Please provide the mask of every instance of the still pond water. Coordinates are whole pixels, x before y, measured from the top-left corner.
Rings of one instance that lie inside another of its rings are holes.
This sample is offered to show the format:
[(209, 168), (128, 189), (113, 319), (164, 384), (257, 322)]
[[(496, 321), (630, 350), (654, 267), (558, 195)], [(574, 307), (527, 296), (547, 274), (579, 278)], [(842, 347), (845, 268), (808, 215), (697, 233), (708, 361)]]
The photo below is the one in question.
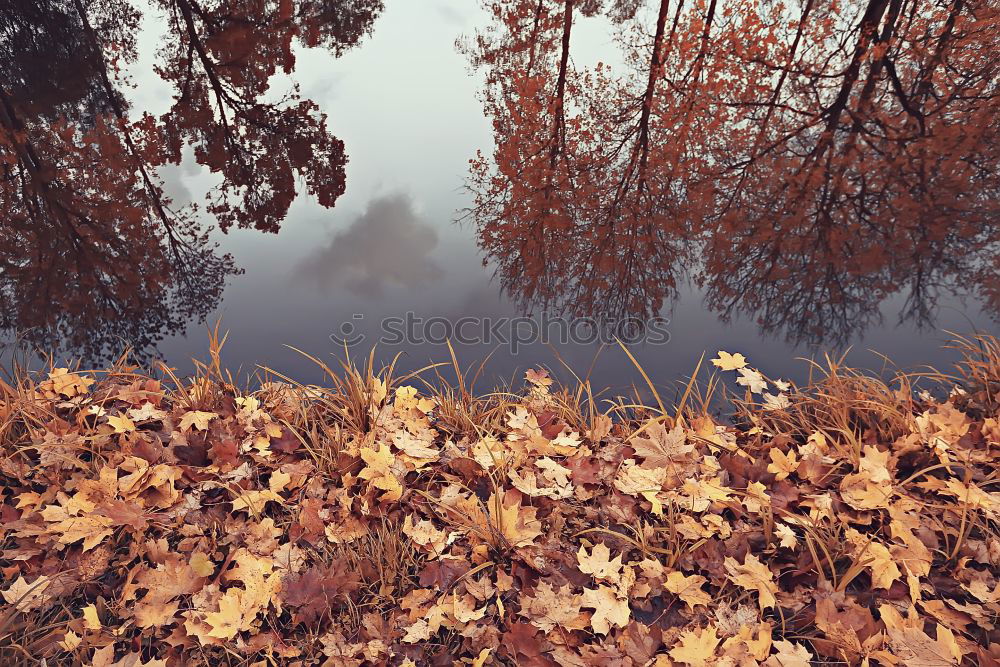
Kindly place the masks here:
[(226, 365), (248, 372), (265, 365), (307, 382), (322, 380), (317, 367), (285, 344), (333, 362), (344, 354), (337, 335), (352, 340), (351, 355), (364, 356), (378, 339), (378, 358), (410, 369), (450, 358), (442, 339), (450, 336), (463, 366), (489, 357), (484, 386), (543, 363), (565, 378), (557, 356), (599, 386), (625, 387), (639, 378), (623, 351), (599, 344), (617, 332), (652, 376), (666, 384), (691, 371), (703, 351), (741, 351), (771, 377), (803, 378), (806, 358), (853, 346), (852, 362), (879, 368), (878, 349), (903, 367), (947, 363), (943, 330), (997, 332), (1000, 223), (1000, 42), (997, 3), (882, 0), (847, 3), (712, 1), (679, 7), (660, 0), (418, 0), (10, 0), (0, 10), (0, 216), (0, 325), (30, 342), (95, 365), (124, 344), (187, 371), (190, 357), (205, 357), (207, 325), (223, 317)]

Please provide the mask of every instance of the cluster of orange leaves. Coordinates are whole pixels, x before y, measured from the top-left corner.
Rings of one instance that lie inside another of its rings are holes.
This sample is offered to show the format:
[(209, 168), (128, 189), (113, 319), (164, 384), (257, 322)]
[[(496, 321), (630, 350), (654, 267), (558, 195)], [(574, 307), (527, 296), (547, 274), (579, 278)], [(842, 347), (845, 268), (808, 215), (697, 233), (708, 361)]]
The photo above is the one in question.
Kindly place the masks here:
[[(767, 415), (794, 407), (799, 390), (789, 387), (737, 427), (703, 413), (672, 418), (641, 410), (631, 419), (567, 411), (567, 396), (543, 371), (528, 371), (524, 393), (477, 412), (479, 424), (445, 417), (441, 398), (368, 378), (365, 428), (352, 430), (321, 391), (277, 382), (246, 394), (204, 377), (178, 390), (149, 377), (111, 373), (97, 377), (57, 369), (26, 387), (8, 388), (0, 409), (4, 450), (0, 462), (0, 595), (0, 653), (10, 665), (28, 655), (56, 664), (108, 666), (207, 664), (298, 665), (650, 665), (804, 667), (813, 664), (909, 666), (1000, 665), (1000, 555), (997, 456), (1000, 428), (989, 391), (955, 391), (945, 400), (900, 395), (895, 409), (909, 429), (888, 442), (859, 427), (852, 451), (832, 432), (778, 432)], [(764, 380), (741, 356), (720, 354), (715, 365), (762, 389)]]

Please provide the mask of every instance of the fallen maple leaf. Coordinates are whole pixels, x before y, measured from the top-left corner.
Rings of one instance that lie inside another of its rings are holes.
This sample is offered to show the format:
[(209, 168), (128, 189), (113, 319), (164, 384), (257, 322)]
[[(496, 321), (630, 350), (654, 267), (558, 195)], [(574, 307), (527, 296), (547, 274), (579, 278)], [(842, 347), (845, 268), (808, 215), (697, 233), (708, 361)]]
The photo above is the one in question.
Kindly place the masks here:
[(494, 525), (511, 545), (517, 547), (530, 545), (542, 532), (541, 522), (536, 518), (537, 508), (521, 506), (521, 493), (510, 488), (499, 501), (495, 494), (489, 499), (488, 506)]
[(778, 651), (772, 655), (763, 663), (764, 667), (810, 667), (813, 656), (805, 647), (800, 644), (791, 642), (786, 640), (778, 640), (774, 642), (774, 647)]
[(708, 581), (705, 577), (698, 575), (692, 575), (688, 576), (678, 571), (668, 573), (664, 583), (665, 588), (676, 595), (692, 609), (698, 604), (710, 606), (712, 602), (711, 596), (701, 588)]
[(775, 475), (776, 480), (780, 481), (785, 479), (797, 470), (799, 464), (796, 452), (793, 448), (786, 454), (776, 447), (772, 447), (769, 451), (769, 456), (772, 462), (767, 466), (767, 471)]
[(95, 514), (75, 516), (69, 514), (65, 507), (51, 504), (40, 513), (49, 523), (46, 529), (50, 533), (58, 535), (58, 543), (68, 545), (83, 539), (83, 550), (87, 551), (94, 548), (113, 533), (114, 521), (108, 517)]
[(193, 428), (197, 430), (207, 430), (209, 426), (210, 421), (219, 417), (219, 415), (213, 412), (201, 411), (189, 411), (182, 416), (179, 423), (179, 428), (182, 432), (191, 430)]
[(385, 492), (380, 497), (381, 501), (394, 502), (401, 498), (403, 491), (402, 485), (392, 470), (395, 458), (388, 446), (381, 442), (377, 450), (366, 447), (360, 448), (360, 455), (367, 466), (357, 475), (362, 479), (368, 480), (372, 486)]
[(635, 436), (630, 443), (638, 456), (644, 460), (642, 465), (646, 468), (666, 468), (672, 464), (685, 461), (694, 450), (694, 445), (687, 442), (687, 436), (683, 427), (679, 425), (668, 431), (660, 421), (648, 425), (646, 432), (650, 437)]
[(521, 615), (527, 617), (533, 625), (545, 632), (551, 632), (557, 625), (569, 630), (583, 630), (589, 625), (589, 619), (586, 613), (581, 612), (582, 596), (573, 594), (568, 583), (557, 590), (548, 581), (542, 580), (538, 584), (533, 594), (522, 596)]
[(655, 468), (651, 469), (639, 466), (633, 459), (626, 459), (622, 464), (614, 480), (614, 487), (623, 493), (636, 496), (642, 495), (647, 493), (655, 495), (662, 487), (668, 473), (667, 468)]
[(454, 617), (456, 621), (463, 624), (478, 620), (484, 617), (486, 612), (486, 604), (477, 610), (475, 600), (471, 595), (457, 595), (453, 591), (451, 601), (451, 609), (449, 610)]
[(68, 368), (55, 368), (48, 375), (50, 384), (52, 391), (65, 397), (70, 398), (87, 392), (90, 386), (94, 384), (95, 380), (68, 372)]
[(126, 416), (108, 416), (107, 419), (108, 424), (112, 426), (114, 432), (119, 434), (128, 433), (135, 431), (136, 427), (133, 421)]
[(471, 667), (484, 667), (485, 663), (489, 659), (492, 649), (488, 648), (483, 648), (480, 652), (476, 658), (471, 662)]
[(238, 494), (232, 501), (232, 509), (234, 512), (242, 510), (247, 510), (254, 515), (258, 515), (263, 512), (267, 502), (276, 502), (280, 503), (284, 500), (273, 491), (269, 489), (263, 490), (256, 489), (252, 490), (239, 490)]
[(189, 562), (193, 571), (200, 577), (209, 577), (215, 572), (215, 565), (205, 553), (201, 552), (195, 552), (191, 557)]
[(758, 370), (743, 367), (738, 370), (739, 376), (736, 381), (739, 385), (745, 386), (753, 393), (760, 393), (767, 389), (768, 385), (766, 381)]
[(755, 555), (747, 553), (743, 565), (731, 557), (726, 557), (724, 564), (731, 580), (740, 587), (749, 590), (756, 590), (759, 594), (759, 604), (762, 611), (772, 607), (776, 604), (775, 594), (778, 589), (770, 569), (759, 560)]
[(798, 540), (792, 528), (784, 523), (776, 522), (775, 527), (775, 533), (778, 537), (780, 546), (786, 548), (794, 550), (798, 545)]
[(724, 371), (731, 371), (740, 369), (746, 366), (747, 361), (745, 357), (742, 353), (736, 353), (732, 354), (720, 350), (717, 357), (711, 360), (712, 364)]
[(250, 595), (242, 589), (232, 588), (221, 597), (218, 604), (218, 611), (208, 612), (204, 617), (204, 622), (211, 626), (207, 636), (223, 639), (232, 639), (241, 631), (249, 631), (259, 609), (248, 601)]
[(64, 650), (70, 652), (75, 651), (82, 642), (82, 637), (71, 630), (67, 630), (64, 635), (62, 640), (59, 642), (59, 646)]
[(40, 575), (30, 583), (22, 576), (15, 580), (2, 594), (7, 603), (13, 605), (17, 611), (26, 612), (40, 607), (51, 598), (44, 593), (52, 582), (50, 578), (44, 575)]
[(622, 567), (622, 553), (613, 559), (610, 558), (610, 550), (606, 544), (602, 542), (595, 545), (588, 555), (585, 546), (581, 545), (577, 553), (577, 558), (580, 571), (586, 574), (590, 574), (596, 579), (602, 579), (614, 583), (619, 579)]
[(907, 667), (953, 667), (961, 662), (962, 652), (955, 642), (954, 635), (941, 625), (937, 624), (937, 638), (933, 639), (918, 628), (890, 629), (888, 633), (890, 644), (894, 650), (896, 656), (901, 659)]
[(548, 372), (544, 369), (528, 369), (525, 374), (525, 379), (532, 384), (542, 387), (547, 387), (552, 385), (553, 381), (548, 375)]
[(89, 630), (99, 630), (102, 628), (102, 624), (98, 615), (97, 608), (93, 603), (83, 608), (82, 612), (82, 616), (85, 628)]
[(870, 568), (873, 588), (889, 589), (896, 580), (902, 575), (892, 554), (886, 546), (875, 540), (862, 534), (853, 528), (849, 528), (845, 534), (847, 539), (855, 548), (855, 556)]
[(628, 624), (630, 613), (628, 601), (619, 599), (615, 589), (600, 584), (597, 589), (584, 589), (581, 600), (581, 606), (595, 610), (591, 618), (591, 625), (594, 631), (600, 634), (607, 634), (612, 626), (619, 627), (624, 627)]
[(703, 629), (696, 630), (687, 630), (681, 633), (679, 643), (668, 652), (673, 660), (695, 667), (703, 667), (714, 663), (713, 657), (720, 640), (713, 625)]

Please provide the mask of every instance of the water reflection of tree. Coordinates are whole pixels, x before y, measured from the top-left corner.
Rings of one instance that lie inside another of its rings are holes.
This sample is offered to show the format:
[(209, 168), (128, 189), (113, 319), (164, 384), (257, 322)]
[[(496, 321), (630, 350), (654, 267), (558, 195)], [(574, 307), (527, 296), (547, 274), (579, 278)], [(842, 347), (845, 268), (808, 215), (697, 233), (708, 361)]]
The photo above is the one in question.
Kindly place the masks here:
[[(602, 68), (568, 68), (571, 24), (529, 20), (573, 11), (573, 2), (512, 0), (498, 4), (493, 28), (477, 36), (476, 55), (488, 78), (484, 103), (494, 121), (497, 149), (474, 164), (475, 218), (482, 246), (509, 291), (529, 305), (580, 311), (649, 314), (673, 294), (679, 275), (689, 268), (706, 290), (708, 305), (723, 314), (754, 313), (765, 331), (808, 342), (837, 341), (877, 320), (881, 301), (894, 294), (907, 295), (903, 316), (927, 322), (941, 290), (974, 284), (987, 301), (997, 304), (996, 257), (998, 234), (1000, 101), (995, 53), (1000, 43), (996, 4), (955, 0), (926, 6), (900, 0), (829, 4), (807, 0), (766, 13), (756, 2), (709, 2), (690, 5), (653, 0), (632, 19), (626, 11), (619, 39), (627, 66), (625, 75)], [(562, 96), (557, 81), (569, 81)]]
[(1000, 27), (995, 3), (953, 1), (919, 6), (899, 0), (872, 0), (867, 3), (845, 3), (838, 13), (809, 1), (785, 21), (762, 27), (753, 44), (738, 33), (727, 44), (729, 56), (742, 69), (745, 87), (762, 92), (724, 100), (734, 122), (754, 129), (736, 141), (710, 148), (723, 169), (718, 178), (718, 210), (708, 247), (704, 280), (709, 290), (709, 303), (722, 310), (756, 312), (766, 330), (790, 329), (811, 340), (873, 321), (882, 298), (899, 292), (908, 295), (903, 316), (927, 322), (941, 288), (994, 279), (982, 271), (982, 261), (996, 253), (1000, 218), (1000, 181), (996, 178), (1000, 157), (1000, 84), (996, 62), (987, 55), (1000, 47)]
[(378, 0), (346, 2), (254, 3), (235, 10), (223, 3), (170, 0), (159, 2), (171, 18), (161, 49), (160, 75), (175, 86), (175, 103), (162, 118), (132, 112), (126, 101), (123, 68), (136, 57), (134, 38), (142, 15), (127, 0), (18, 0), (0, 8), (0, 58), (6, 64), (0, 83), (0, 327), (28, 331), (30, 341), (48, 347), (60, 346), (94, 360), (128, 343), (145, 353), (162, 337), (204, 317), (218, 305), (226, 279), (237, 271), (230, 256), (219, 254), (197, 216), (197, 205), (175, 207), (166, 194), (158, 171), (166, 162), (179, 163), (184, 145), (193, 145), (195, 160), (223, 176), (207, 207), (224, 230), (234, 224), (276, 232), (296, 192), (296, 178), (325, 206), (332, 206), (344, 188), (344, 145), (328, 133), (316, 105), (293, 92), (278, 102), (265, 101), (270, 74), (293, 70), (292, 39), (341, 51), (358, 42), (382, 7)]

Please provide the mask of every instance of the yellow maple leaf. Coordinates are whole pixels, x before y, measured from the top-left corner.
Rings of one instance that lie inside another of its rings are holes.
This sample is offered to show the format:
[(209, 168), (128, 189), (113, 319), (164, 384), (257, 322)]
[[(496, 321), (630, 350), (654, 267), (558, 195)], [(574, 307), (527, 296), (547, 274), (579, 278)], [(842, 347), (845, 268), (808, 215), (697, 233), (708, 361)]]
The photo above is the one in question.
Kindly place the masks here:
[(580, 571), (586, 574), (590, 574), (596, 579), (602, 579), (613, 582), (619, 579), (622, 566), (622, 553), (613, 559), (610, 558), (610, 550), (606, 544), (602, 542), (595, 545), (588, 555), (585, 546), (581, 545), (577, 553), (577, 558)]
[(701, 588), (708, 580), (700, 575), (687, 576), (677, 570), (668, 574), (664, 583), (665, 588), (676, 595), (682, 600), (693, 610), (696, 605), (700, 604), (709, 607), (712, 601), (711, 596)]
[(461, 623), (467, 623), (482, 619), (486, 613), (487, 605), (483, 605), (480, 609), (476, 609), (476, 601), (474, 597), (468, 594), (460, 596), (453, 592), (451, 610), (452, 614), (457, 621)]
[(780, 546), (786, 548), (794, 550), (798, 545), (797, 537), (791, 527), (783, 523), (777, 522), (775, 526), (775, 533), (779, 539)]
[(71, 630), (67, 630), (64, 635), (63, 639), (59, 642), (59, 646), (66, 651), (74, 651), (82, 642), (82, 637)]
[(506, 492), (502, 498), (498, 499), (496, 494), (492, 495), (488, 504), (490, 516), (494, 527), (498, 528), (501, 533), (511, 545), (517, 547), (530, 545), (542, 533), (541, 522), (536, 518), (537, 508), (533, 507), (525, 507), (521, 505), (521, 493), (512, 489)]
[(291, 480), (291, 476), (281, 470), (277, 470), (272, 472), (268, 483), (269, 488), (272, 492), (277, 493), (282, 492)]
[(209, 426), (210, 421), (219, 417), (219, 415), (213, 412), (201, 411), (189, 411), (183, 415), (178, 426), (182, 432), (190, 430), (193, 428), (197, 430), (207, 430)]
[[(166, 661), (162, 659), (151, 659), (147, 662), (143, 660), (141, 653), (132, 651), (128, 653), (118, 660), (107, 665), (107, 667), (167, 667)], [(97, 660), (93, 660), (92, 667), (103, 667), (103, 665), (98, 665)], [(111, 648), (115, 648), (112, 643)]]
[(492, 435), (486, 435), (472, 446), (470, 450), (473, 458), (479, 465), (485, 469), (489, 470), (495, 465), (502, 465), (507, 460), (509, 453), (509, 448), (507, 443), (499, 441)]
[(767, 487), (759, 482), (750, 482), (747, 486), (744, 497), (742, 502), (749, 512), (756, 514), (760, 514), (765, 507), (769, 507), (771, 503), (770, 497), (767, 493)]
[(237, 588), (231, 588), (220, 598), (218, 611), (206, 613), (204, 620), (211, 628), (207, 636), (223, 639), (233, 639), (241, 630), (249, 630), (255, 615), (249, 617), (245, 612), (244, 598), (247, 592)]
[(491, 653), (492, 649), (488, 648), (483, 648), (479, 653), (477, 657), (471, 662), (471, 667), (484, 667), (485, 664)]
[(108, 416), (107, 418), (108, 424), (112, 426), (115, 433), (129, 433), (135, 431), (136, 427), (133, 421), (126, 416)]
[(846, 533), (847, 540), (855, 547), (855, 557), (859, 559), (870, 568), (873, 588), (889, 589), (894, 581), (900, 577), (901, 573), (889, 549), (881, 543), (862, 534), (851, 527)]
[(767, 468), (768, 472), (775, 474), (776, 480), (780, 481), (785, 479), (797, 470), (799, 463), (797, 459), (797, 454), (794, 449), (790, 449), (787, 455), (777, 448), (773, 446), (769, 452), (771, 462)]
[(251, 630), (259, 614), (272, 604), (281, 612), (280, 599), (278, 595), (281, 587), (282, 574), (274, 571), (274, 561), (269, 558), (256, 556), (241, 546), (233, 559), (237, 566), (225, 573), (226, 581), (243, 583), (244, 589), (233, 587), (226, 591), (218, 601), (218, 610), (204, 614), (204, 623), (211, 627), (206, 636), (221, 639), (231, 639), (241, 632)]
[[(51, 523), (46, 528), (47, 532), (58, 534), (58, 543), (67, 545), (83, 539), (83, 551), (87, 551), (97, 546), (107, 537), (113, 533), (114, 521), (109, 517), (91, 514), (83, 516), (67, 516)], [(57, 506), (50, 506), (40, 514), (48, 521), (53, 517), (59, 516), (57, 511), (46, 512)]]
[(711, 625), (707, 628), (695, 630), (688, 630), (681, 633), (678, 644), (673, 647), (669, 652), (670, 657), (675, 661), (695, 667), (703, 667), (714, 663), (713, 657), (720, 640), (715, 627)]
[(888, 630), (889, 641), (896, 657), (900, 658), (907, 667), (953, 667), (960, 664), (963, 654), (950, 630), (937, 623), (936, 639), (932, 639), (919, 628), (892, 629)]
[(743, 564), (741, 564), (732, 557), (726, 557), (724, 564), (731, 580), (737, 585), (745, 589), (758, 591), (761, 611), (773, 607), (776, 603), (775, 593), (778, 589), (770, 569), (753, 554), (747, 553)]
[(406, 643), (416, 643), (426, 641), (431, 637), (432, 631), (429, 624), (425, 618), (419, 618), (412, 625), (408, 626), (401, 640)]
[(69, 398), (86, 393), (95, 380), (75, 374), (69, 373), (67, 368), (55, 368), (49, 374), (52, 390), (56, 393)]
[(260, 514), (264, 509), (267, 502), (272, 501), (281, 503), (283, 499), (271, 489), (265, 490), (240, 490), (239, 495), (233, 499), (232, 506), (234, 512), (245, 509), (252, 514)]
[(409, 458), (414, 468), (418, 470), (440, 458), (440, 451), (430, 446), (430, 442), (417, 438), (404, 429), (400, 429), (392, 435), (392, 441), (396, 448), (404, 455)]
[(742, 353), (731, 354), (720, 350), (717, 357), (711, 360), (712, 364), (724, 371), (730, 371), (737, 370), (746, 366), (747, 360)]
[(813, 655), (802, 645), (785, 640), (779, 640), (774, 642), (774, 647), (777, 651), (776, 654), (772, 655), (763, 663), (765, 667), (811, 667)]
[(196, 552), (191, 555), (189, 563), (193, 571), (200, 577), (209, 577), (215, 572), (215, 565), (204, 552)]
[(966, 504), (971, 508), (983, 509), (995, 513), (1000, 512), (1000, 493), (991, 493), (985, 491), (972, 481), (965, 483), (951, 477), (945, 482), (945, 487), (936, 491), (940, 494), (952, 495), (961, 503)]
[(374, 407), (380, 405), (387, 395), (387, 387), (385, 381), (377, 377), (372, 377), (370, 384), (370, 395), (371, 403)]
[(766, 379), (758, 370), (749, 368), (742, 368), (738, 370), (739, 376), (736, 381), (738, 385), (745, 386), (752, 393), (762, 393), (767, 389), (768, 385)]
[(167, 508), (180, 500), (181, 491), (174, 486), (183, 474), (182, 470), (175, 466), (164, 464), (151, 465), (143, 459), (133, 456), (125, 459), (119, 466), (119, 470), (130, 473), (117, 480), (119, 490), (122, 497), (127, 500), (137, 500), (141, 506)]
[(595, 610), (591, 618), (591, 626), (598, 634), (607, 634), (612, 626), (619, 627), (624, 627), (628, 624), (630, 613), (628, 601), (619, 599), (614, 588), (603, 585), (599, 585), (597, 589), (584, 589), (581, 599), (581, 606)]
[(682, 491), (689, 499), (687, 506), (693, 511), (698, 513), (703, 512), (709, 508), (713, 502), (724, 502), (729, 500), (734, 490), (723, 485), (717, 480), (688, 478), (683, 484)]
[(46, 595), (45, 591), (52, 583), (51, 579), (44, 575), (40, 575), (30, 583), (21, 575), (6, 590), (2, 591), (2, 596), (7, 603), (13, 605), (17, 611), (28, 612), (41, 606), (51, 598)]
[(866, 510), (881, 508), (888, 508), (894, 491), (890, 483), (874, 483), (867, 473), (849, 473), (841, 480), (840, 489), (841, 498), (849, 505), (855, 509)]
[(730, 656), (732, 652), (744, 652), (757, 661), (764, 660), (770, 653), (772, 645), (772, 627), (770, 623), (765, 622), (757, 625), (756, 631), (749, 625), (741, 625), (736, 635), (728, 638), (723, 642), (722, 649), (725, 654)]
[(384, 501), (391, 502), (399, 500), (403, 492), (403, 487), (391, 468), (395, 462), (395, 458), (390, 449), (385, 443), (380, 443), (378, 451), (364, 446), (360, 450), (359, 454), (367, 466), (358, 474), (359, 478), (368, 480), (372, 486), (385, 492), (379, 498)]
[(165, 600), (156, 596), (148, 596), (134, 606), (134, 622), (138, 627), (145, 628), (160, 627), (174, 621), (180, 605), (179, 600)]
[(549, 582), (543, 579), (538, 584), (533, 594), (525, 594), (521, 596), (521, 615), (529, 619), (533, 625), (545, 632), (551, 632), (557, 625), (570, 630), (585, 630), (590, 620), (587, 613), (581, 611), (582, 596), (572, 593), (571, 586), (567, 584), (558, 589), (554, 588)]
[(580, 447), (581, 441), (578, 431), (570, 431), (567, 427), (551, 441), (551, 454), (567, 456), (571, 455)]
[(423, 519), (415, 523), (411, 515), (407, 515), (404, 520), (402, 531), (407, 536), (415, 543), (424, 549), (430, 551), (432, 559), (442, 552), (448, 543), (449, 534), (435, 527), (431, 520)]
[(254, 608), (254, 614), (272, 604), (281, 611), (280, 599), (277, 595), (281, 587), (282, 573), (274, 571), (275, 563), (272, 558), (256, 556), (245, 548), (241, 547), (237, 552), (233, 560), (237, 565), (225, 573), (226, 581), (238, 581), (244, 584), (245, 592), (242, 603), (246, 609)]
[(667, 468), (645, 468), (637, 465), (634, 459), (626, 459), (620, 467), (613, 483), (614, 487), (625, 494), (636, 496), (650, 493), (654, 495), (660, 491), (668, 475)]
[(679, 463), (690, 459), (695, 446), (687, 441), (687, 432), (683, 426), (679, 424), (669, 431), (659, 422), (648, 422), (643, 428), (648, 437), (637, 435), (633, 436), (630, 443), (636, 454), (644, 460), (644, 468), (659, 468), (668, 467), (673, 463)]

